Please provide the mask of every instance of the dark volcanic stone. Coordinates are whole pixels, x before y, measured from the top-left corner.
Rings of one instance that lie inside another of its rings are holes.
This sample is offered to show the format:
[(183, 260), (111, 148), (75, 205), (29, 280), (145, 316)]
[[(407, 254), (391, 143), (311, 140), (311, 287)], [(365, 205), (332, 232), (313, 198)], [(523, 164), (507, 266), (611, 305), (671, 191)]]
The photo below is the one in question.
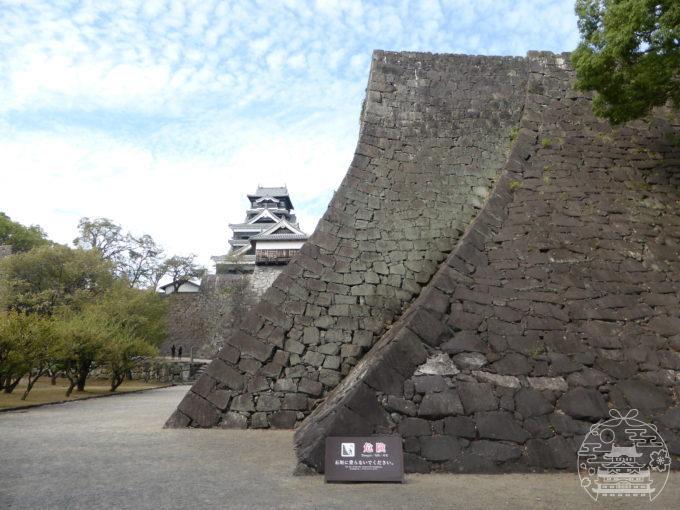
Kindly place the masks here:
[(587, 434), (591, 423), (572, 419), (570, 416), (564, 414), (554, 413), (549, 416), (550, 422), (556, 433), (568, 437), (575, 435), (582, 435)]
[(404, 419), (399, 423), (398, 428), (399, 434), (404, 437), (413, 436), (423, 436), (431, 434), (430, 423), (426, 420), (418, 418), (409, 418)]
[(453, 459), (459, 454), (461, 449), (460, 445), (456, 439), (450, 436), (443, 435), (441, 436), (425, 436), (420, 438), (421, 446), (421, 456), (432, 461), (444, 461)]
[(398, 413), (410, 416), (416, 416), (416, 405), (412, 401), (402, 398), (390, 395), (387, 400), (385, 408), (388, 412), (398, 412)]
[(209, 402), (190, 391), (186, 395), (178, 407), (179, 411), (192, 418), (192, 425), (199, 427), (211, 427), (217, 424), (220, 415), (215, 407)]
[(215, 359), (209, 366), (207, 370), (207, 374), (225, 384), (231, 389), (236, 390), (240, 390), (243, 388), (245, 380), (244, 376), (235, 368), (229, 365), (220, 359)]
[(604, 384), (608, 381), (607, 375), (596, 369), (585, 367), (579, 372), (575, 372), (568, 375), (567, 380), (570, 386), (575, 386), (598, 387)]
[(479, 411), (486, 411), (498, 409), (498, 399), (494, 393), (493, 385), (486, 383), (460, 383), (456, 386), (466, 414), (472, 414)]
[(419, 456), (411, 453), (404, 453), (404, 471), (407, 473), (430, 473), (430, 466), (428, 462)]
[(659, 418), (659, 421), (665, 426), (672, 429), (680, 430), (680, 407), (674, 407), (670, 409)]
[(288, 429), (292, 429), (296, 422), (296, 417), (297, 413), (293, 411), (282, 410), (274, 413), (271, 415), (270, 422), (272, 428)]
[(415, 387), (415, 391), (419, 393), (425, 393), (440, 392), (448, 389), (445, 379), (439, 375), (429, 375), (427, 376), (418, 376), (413, 379)]
[(426, 394), (420, 404), (418, 414), (420, 416), (435, 418), (444, 417), (454, 415), (463, 414), (463, 407), (457, 392), (451, 390), (440, 393), (436, 393)]
[(463, 437), (469, 439), (475, 439), (476, 435), (475, 421), (467, 417), (460, 416), (458, 417), (448, 417), (444, 419), (444, 433), (448, 435)]
[(513, 353), (508, 353), (499, 360), (491, 365), (498, 374), (507, 375), (523, 375), (528, 374), (531, 370), (531, 366), (525, 357), (519, 354)]
[(644, 413), (666, 409), (670, 404), (670, 399), (664, 390), (646, 381), (640, 380), (626, 380), (615, 385), (615, 389), (622, 393), (631, 408), (635, 408)]
[(560, 436), (556, 436), (546, 441), (541, 439), (531, 439), (526, 443), (527, 451), (527, 461), (529, 465), (547, 469), (562, 469), (576, 465), (576, 452), (571, 446), (568, 441)]
[(557, 407), (573, 418), (580, 419), (596, 420), (608, 416), (608, 408), (602, 396), (596, 389), (576, 388), (565, 393), (558, 401)]
[(309, 394), (314, 396), (318, 396), (321, 394), (323, 387), (322, 383), (304, 378), (300, 380), (298, 387), (298, 392)]
[(519, 459), (522, 454), (522, 449), (515, 444), (510, 444), (497, 441), (479, 440), (477, 441), (473, 441), (470, 446), (466, 451), (467, 453), (485, 458), (492, 459), (496, 464)]
[(455, 335), (452, 339), (445, 342), (439, 346), (441, 350), (450, 354), (457, 354), (461, 352), (484, 352), (484, 344), (483, 342), (476, 332), (468, 331), (461, 331)]
[(247, 420), (246, 416), (240, 414), (235, 412), (227, 412), (223, 417), (220, 423), (220, 427), (224, 428), (233, 429), (245, 429), (247, 426)]
[(520, 424), (514, 419), (510, 413), (500, 411), (498, 412), (490, 412), (480, 413), (476, 415), (476, 422), (480, 437), (484, 438), (502, 440), (507, 440), (519, 443), (526, 441), (530, 436), (528, 432), (522, 428)]
[(307, 397), (302, 394), (286, 394), (284, 397), (282, 407), (283, 409), (294, 410), (307, 410)]
[(530, 417), (542, 415), (549, 413), (553, 411), (553, 405), (544, 396), (540, 391), (528, 388), (521, 388), (515, 396), (516, 409), (525, 419)]

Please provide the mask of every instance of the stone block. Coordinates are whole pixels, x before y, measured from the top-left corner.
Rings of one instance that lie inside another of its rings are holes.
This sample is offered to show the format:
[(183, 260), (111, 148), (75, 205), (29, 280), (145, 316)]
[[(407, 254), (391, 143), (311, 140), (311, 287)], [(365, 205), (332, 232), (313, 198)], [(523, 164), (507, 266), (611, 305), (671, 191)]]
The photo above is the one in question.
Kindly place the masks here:
[(272, 414), (269, 420), (272, 428), (285, 429), (291, 429), (295, 426), (297, 413), (291, 410), (282, 410), (276, 412)]
[(412, 401), (396, 396), (391, 395), (387, 397), (387, 401), (385, 405), (385, 409), (389, 412), (396, 412), (404, 415), (411, 416), (416, 416), (416, 405)]
[(236, 348), (240, 351), (242, 356), (249, 356), (261, 361), (267, 360), (272, 353), (274, 347), (273, 345), (269, 345), (255, 338), (243, 333), (238, 333), (228, 339), (229, 344)]
[(251, 412), (255, 411), (255, 407), (253, 401), (252, 395), (248, 394), (244, 394), (233, 397), (230, 409), (234, 411)]
[(301, 354), (305, 351), (305, 346), (301, 343), (295, 340), (289, 339), (285, 341), (285, 350), (290, 353)]
[(308, 398), (303, 394), (285, 394), (283, 400), (282, 409), (287, 410), (303, 411), (307, 409), (308, 405)]
[(322, 383), (305, 378), (302, 378), (298, 385), (298, 392), (305, 393), (314, 396), (320, 396), (323, 389)]
[(224, 411), (227, 407), (232, 394), (232, 392), (228, 390), (219, 389), (212, 392), (207, 395), (207, 400), (213, 404), (218, 410)]
[(324, 355), (316, 351), (308, 350), (302, 358), (303, 363), (307, 364), (312, 366), (319, 367), (323, 364), (325, 357)]
[(218, 381), (224, 384), (233, 390), (239, 391), (244, 387), (245, 377), (235, 368), (227, 364), (219, 359), (217, 359), (212, 361), (207, 370), (206, 373)]
[(469, 415), (481, 411), (486, 411), (497, 410), (499, 404), (492, 385), (487, 383), (458, 383), (456, 387), (464, 408), (465, 414)]
[(319, 382), (328, 387), (333, 388), (340, 382), (341, 378), (341, 374), (337, 370), (322, 368), (319, 371)]
[(526, 388), (522, 388), (515, 395), (516, 410), (526, 419), (534, 416), (538, 416), (550, 413), (553, 411), (553, 406), (543, 394), (537, 390)]
[(583, 419), (595, 421), (608, 416), (608, 408), (601, 394), (597, 390), (584, 388), (575, 388), (567, 392), (558, 400), (557, 407), (565, 413), (575, 419)]
[(247, 420), (246, 416), (235, 412), (227, 412), (222, 418), (220, 425), (221, 428), (232, 429), (243, 429), (247, 428)]
[(213, 427), (217, 424), (220, 415), (214, 405), (190, 391), (189, 391), (179, 405), (178, 410), (185, 415), (191, 418), (193, 426), (205, 428)]
[(478, 413), (475, 418), (480, 437), (483, 438), (498, 440), (506, 440), (518, 443), (522, 443), (529, 438), (529, 433), (521, 427), (518, 421), (515, 420), (510, 413), (500, 411), (496, 412), (490, 412)]
[(269, 423), (266, 412), (255, 412), (251, 417), (251, 427), (255, 429), (262, 428), (269, 428)]
[(448, 386), (444, 377), (437, 375), (430, 375), (428, 376), (418, 376), (413, 378), (413, 382), (415, 387), (415, 391), (422, 394), (429, 393), (447, 391)]
[(413, 418), (409, 417), (404, 419), (399, 423), (398, 428), (399, 434), (404, 437), (415, 436), (426, 436), (431, 434), (430, 424), (427, 420), (419, 418)]
[(455, 415), (459, 415), (464, 413), (463, 407), (457, 392), (453, 390), (448, 390), (443, 392), (426, 394), (421, 402), (419, 406), (418, 415), (423, 417), (432, 418), (438, 418)]
[(454, 417), (448, 417), (444, 419), (444, 434), (471, 439), (476, 439), (476, 428), (474, 420), (470, 418), (462, 416), (458, 416)]
[(274, 386), (274, 390), (281, 392), (297, 392), (297, 384), (295, 380), (290, 378), (280, 378), (276, 380)]
[(432, 461), (445, 461), (455, 459), (460, 453), (461, 447), (457, 440), (454, 437), (446, 435), (441, 435), (439, 436), (424, 436), (420, 438), (421, 446), (421, 456)]

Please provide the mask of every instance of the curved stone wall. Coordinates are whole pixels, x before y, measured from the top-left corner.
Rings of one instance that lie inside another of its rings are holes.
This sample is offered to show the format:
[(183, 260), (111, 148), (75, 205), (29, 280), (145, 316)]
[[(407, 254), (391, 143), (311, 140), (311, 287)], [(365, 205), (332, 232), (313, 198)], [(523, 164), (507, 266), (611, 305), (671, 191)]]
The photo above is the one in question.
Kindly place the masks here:
[(321, 398), (333, 389), (426, 285), (485, 201), (502, 168), (523, 109), (527, 78), (526, 59), (507, 57), (479, 57), (379, 52), (374, 53), (357, 148), (351, 167), (313, 235), (236, 330), (225, 338), (225, 346), (202, 378), (192, 388), (168, 422), (168, 426), (222, 427), (292, 427), (307, 416)]
[(610, 408), (639, 410), (644, 419), (652, 421), (666, 441), (677, 469), (680, 452), (680, 215), (680, 119), (669, 111), (658, 111), (649, 123), (637, 122), (615, 129), (592, 115), (590, 97), (574, 92), (566, 55), (531, 53), (526, 60), (529, 74), (526, 100), (517, 140), (505, 169), (487, 202), (421, 296), (295, 433), (299, 462), (318, 471), (323, 471), (323, 441), (326, 436), (398, 432), (404, 441), (406, 471), (492, 472), (574, 468), (578, 447), (591, 424), (606, 416)]

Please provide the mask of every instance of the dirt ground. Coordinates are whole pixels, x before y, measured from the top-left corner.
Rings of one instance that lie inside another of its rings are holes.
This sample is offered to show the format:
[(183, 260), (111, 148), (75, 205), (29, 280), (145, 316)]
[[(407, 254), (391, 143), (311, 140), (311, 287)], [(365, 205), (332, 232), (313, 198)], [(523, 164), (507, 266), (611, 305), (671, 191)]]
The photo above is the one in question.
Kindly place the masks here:
[(407, 475), (405, 484), (325, 484), (322, 476), (292, 477), (295, 462), (291, 431), (162, 429), (163, 424), (189, 387), (184, 386), (0, 413), (0, 509), (184, 509), (189, 508), (212, 509), (317, 509), (539, 509), (630, 509), (634, 508), (677, 509), (680, 501), (680, 473), (672, 473), (664, 492), (652, 503), (640, 498), (614, 498), (593, 502), (580, 487), (577, 473), (496, 475)]

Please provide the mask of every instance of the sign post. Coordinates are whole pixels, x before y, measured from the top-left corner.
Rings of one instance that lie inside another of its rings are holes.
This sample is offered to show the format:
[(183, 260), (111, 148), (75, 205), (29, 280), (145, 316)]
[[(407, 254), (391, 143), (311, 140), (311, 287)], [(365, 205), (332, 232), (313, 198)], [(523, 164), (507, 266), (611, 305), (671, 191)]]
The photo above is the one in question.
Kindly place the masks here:
[(403, 462), (402, 439), (397, 435), (382, 435), (384, 436), (327, 437), (325, 447), (325, 482), (384, 482), (403, 483)]

